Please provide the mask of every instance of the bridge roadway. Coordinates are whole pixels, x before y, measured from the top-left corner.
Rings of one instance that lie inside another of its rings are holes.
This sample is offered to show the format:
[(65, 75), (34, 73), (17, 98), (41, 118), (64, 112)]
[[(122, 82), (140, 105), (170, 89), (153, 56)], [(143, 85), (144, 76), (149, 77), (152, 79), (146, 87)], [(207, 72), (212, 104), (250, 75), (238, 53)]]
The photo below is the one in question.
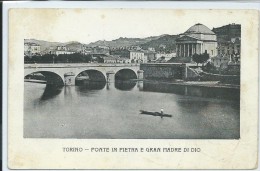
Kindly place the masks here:
[(30, 74), (35, 73), (40, 73), (45, 76), (48, 85), (49, 84), (70, 85), (75, 85), (75, 80), (78, 75), (84, 71), (88, 72), (89, 71), (96, 72), (103, 75), (107, 82), (113, 82), (115, 79), (115, 74), (116, 74), (122, 70), (128, 71), (123, 73), (132, 72), (136, 73), (136, 78), (139, 79), (143, 79), (143, 72), (144, 71), (140, 70), (140, 64), (121, 64), (89, 63), (66, 63), (48, 64), (44, 64), (40, 63), (42, 64), (24, 64), (24, 77)]

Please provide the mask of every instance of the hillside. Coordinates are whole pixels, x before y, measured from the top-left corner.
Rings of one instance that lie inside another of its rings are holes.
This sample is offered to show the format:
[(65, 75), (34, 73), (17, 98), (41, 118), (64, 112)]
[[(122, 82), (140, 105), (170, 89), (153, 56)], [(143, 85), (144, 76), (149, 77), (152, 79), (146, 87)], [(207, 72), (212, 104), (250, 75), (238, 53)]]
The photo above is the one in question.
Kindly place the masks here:
[(176, 35), (165, 35), (158, 38), (159, 39), (152, 40), (143, 44), (139, 45), (144, 49), (148, 49), (148, 47), (152, 47), (155, 48), (156, 51), (162, 50), (164, 45), (165, 49), (163, 50), (168, 51), (174, 51), (175, 53), (176, 45), (176, 39), (179, 37)]
[(39, 44), (41, 47), (41, 52), (45, 51), (49, 51), (52, 48), (56, 48), (58, 46), (64, 46), (68, 47), (71, 50), (75, 51), (79, 51), (81, 48), (82, 44), (78, 42), (74, 41), (69, 42), (65, 43), (57, 42), (50, 42), (42, 40), (30, 39), (24, 39), (24, 43), (28, 43), (29, 42)]
[(104, 41), (106, 40), (101, 41), (101, 40), (88, 44), (88, 46), (94, 47), (95, 46), (108, 46), (114, 48), (118, 47), (127, 46), (127, 47), (129, 46), (140, 45), (146, 43), (150, 41), (155, 40), (159, 38), (164, 35), (160, 35), (162, 36), (153, 36), (145, 38), (131, 38), (121, 37), (117, 39), (110, 41)]
[(36, 43), (40, 45), (41, 47), (41, 52), (48, 51), (59, 46), (65, 46), (71, 50), (77, 52), (81, 51), (83, 45), (92, 47), (99, 46), (107, 46), (112, 48), (115, 47), (133, 46), (138, 45), (146, 49), (149, 47), (153, 47), (157, 50), (159, 50), (160, 45), (165, 45), (166, 47), (165, 51), (166, 50), (175, 50), (175, 39), (178, 37), (174, 35), (162, 35), (158, 36), (153, 36), (145, 38), (125, 38), (121, 37), (117, 39), (110, 41), (101, 41), (101, 40), (87, 44), (83, 44), (79, 42), (75, 41), (68, 42), (64, 43), (58, 42), (50, 42), (41, 40), (31, 39), (25, 39), (24, 42), (27, 43), (27, 42)]
[(83, 44), (82, 44), (79, 42), (74, 41), (72, 42), (65, 43), (65, 45), (68, 49), (69, 47), (69, 50), (76, 52), (80, 52), (82, 49)]
[(24, 39), (24, 43), (29, 43), (27, 42), (39, 44), (41, 47), (41, 51), (49, 50), (51, 46), (52, 47), (60, 46), (64, 45), (64, 43), (56, 42), (50, 42), (41, 40), (31, 39)]

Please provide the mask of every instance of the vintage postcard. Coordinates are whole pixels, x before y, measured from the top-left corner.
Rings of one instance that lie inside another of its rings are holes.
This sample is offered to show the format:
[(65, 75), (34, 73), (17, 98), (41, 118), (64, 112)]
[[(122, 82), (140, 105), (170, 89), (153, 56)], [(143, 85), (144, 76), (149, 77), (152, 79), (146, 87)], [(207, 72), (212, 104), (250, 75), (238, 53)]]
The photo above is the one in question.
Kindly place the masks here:
[(8, 12), (8, 65), (8, 168), (13, 169), (252, 169), (257, 168), (258, 112), (258, 34), (259, 14), (257, 10), (227, 9), (201, 9), (187, 10), (183, 9), (113, 8), (107, 9), (73, 8), (69, 9), (61, 8), (10, 8)]

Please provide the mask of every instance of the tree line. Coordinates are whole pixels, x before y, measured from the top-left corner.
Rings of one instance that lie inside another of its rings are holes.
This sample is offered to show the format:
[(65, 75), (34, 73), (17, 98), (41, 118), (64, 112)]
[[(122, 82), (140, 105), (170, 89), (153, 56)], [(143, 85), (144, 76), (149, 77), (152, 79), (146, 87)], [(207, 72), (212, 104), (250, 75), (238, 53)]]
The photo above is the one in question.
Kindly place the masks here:
[(24, 58), (24, 63), (87, 63), (94, 62), (103, 63), (104, 61), (105, 60), (101, 57), (93, 57), (90, 55), (86, 55), (79, 53), (76, 53), (72, 54), (61, 54), (57, 55), (55, 54), (51, 54), (37, 55), (29, 56), (25, 55)]

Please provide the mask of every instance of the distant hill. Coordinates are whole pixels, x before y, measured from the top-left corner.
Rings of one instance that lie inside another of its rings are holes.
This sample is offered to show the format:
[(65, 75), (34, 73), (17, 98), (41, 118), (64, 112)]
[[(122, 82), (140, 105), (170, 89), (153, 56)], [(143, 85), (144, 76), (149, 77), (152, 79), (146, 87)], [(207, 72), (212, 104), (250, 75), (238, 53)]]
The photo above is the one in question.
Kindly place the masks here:
[(122, 47), (126, 46), (126, 47), (138, 45), (146, 49), (149, 47), (153, 47), (157, 50), (159, 50), (160, 45), (165, 45), (167, 49), (171, 50), (175, 50), (175, 39), (178, 37), (174, 35), (161, 35), (159, 36), (153, 36), (145, 38), (126, 38), (121, 37), (117, 39), (110, 41), (101, 41), (101, 40), (87, 44), (85, 44), (75, 41), (68, 42), (64, 43), (60, 42), (50, 42), (42, 40), (30, 39), (25, 39), (24, 42), (27, 43), (27, 42), (36, 43), (40, 45), (41, 47), (41, 52), (48, 51), (59, 46), (65, 46), (71, 50), (77, 52), (81, 50), (83, 45), (91, 47), (100, 46), (107, 46), (112, 48), (117, 47)]
[(148, 49), (148, 47), (152, 47), (155, 48), (156, 52), (157, 51), (164, 49), (162, 48), (165, 47), (164, 51), (174, 51), (175, 53), (176, 45), (176, 40), (178, 37), (178, 35), (164, 35), (162, 36), (157, 39), (155, 39), (140, 45), (143, 49)]
[(146, 43), (150, 41), (155, 40), (159, 38), (164, 35), (160, 35), (162, 36), (153, 36), (145, 38), (131, 38), (121, 37), (117, 39), (110, 41), (104, 41), (106, 40), (102, 41), (101, 40), (94, 42), (90, 43), (86, 46), (92, 46), (90, 47), (99, 46), (108, 46), (112, 48), (122, 47), (126, 46), (126, 47), (130, 46), (139, 45)]
[(76, 52), (80, 52), (82, 49), (83, 44), (79, 42), (74, 41), (72, 42), (65, 43), (65, 46), (71, 50), (72, 51)]
[(30, 39), (24, 39), (24, 43), (30, 43), (28, 42), (33, 43), (35, 43), (40, 45), (41, 47), (41, 51), (49, 50), (50, 48), (50, 47), (54, 46), (52, 47), (60, 46), (64, 45), (64, 43), (56, 42), (50, 42), (42, 40)]
[(65, 46), (71, 50), (78, 52), (81, 48), (82, 44), (80, 42), (74, 41), (69, 42), (65, 43), (57, 42), (50, 42), (42, 40), (30, 39), (24, 39), (24, 42), (27, 43), (29, 42), (39, 44), (41, 47), (41, 52), (48, 51), (52, 50), (50, 49), (52, 48), (56, 48), (58, 46)]

